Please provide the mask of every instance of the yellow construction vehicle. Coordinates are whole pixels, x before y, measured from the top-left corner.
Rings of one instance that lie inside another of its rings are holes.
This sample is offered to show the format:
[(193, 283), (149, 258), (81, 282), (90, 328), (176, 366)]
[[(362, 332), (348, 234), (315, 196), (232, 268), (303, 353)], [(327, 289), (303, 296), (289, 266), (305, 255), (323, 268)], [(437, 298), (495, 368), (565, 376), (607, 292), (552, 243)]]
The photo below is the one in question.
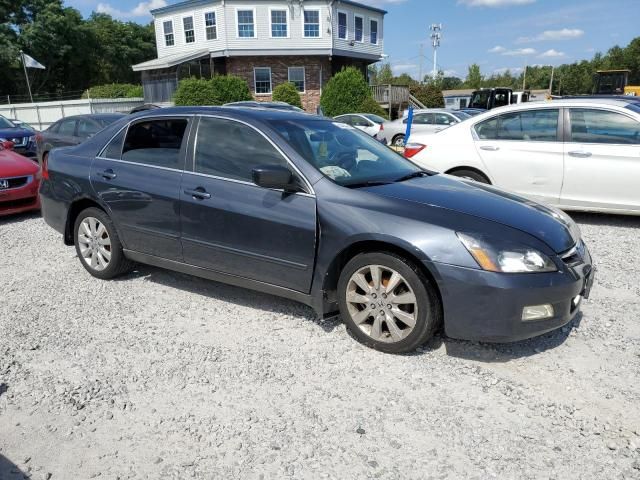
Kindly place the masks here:
[(620, 70), (603, 70), (597, 71), (594, 80), (594, 94), (599, 95), (623, 95), (640, 96), (640, 86), (632, 86), (628, 85), (628, 78), (631, 70), (623, 69)]

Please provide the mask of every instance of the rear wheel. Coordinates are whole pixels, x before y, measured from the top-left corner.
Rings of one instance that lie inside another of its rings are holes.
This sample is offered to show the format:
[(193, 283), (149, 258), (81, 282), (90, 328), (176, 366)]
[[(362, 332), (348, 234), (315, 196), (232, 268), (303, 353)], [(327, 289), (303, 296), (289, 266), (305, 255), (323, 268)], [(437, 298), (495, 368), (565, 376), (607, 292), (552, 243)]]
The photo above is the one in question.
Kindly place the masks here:
[(93, 207), (84, 210), (78, 216), (74, 225), (74, 240), (76, 251), (84, 268), (93, 276), (102, 279), (111, 279), (132, 270), (134, 264), (124, 256), (123, 248), (111, 219), (105, 212), (97, 208)]
[(364, 253), (355, 257), (344, 267), (340, 277), (338, 288), (341, 315), (352, 334), (362, 343), (372, 348), (389, 353), (401, 353), (413, 351), (429, 339), (441, 322), (441, 308), (435, 288), (416, 266), (401, 257), (391, 253)]
[(404, 147), (405, 145), (405, 135), (403, 134), (399, 134), (395, 136), (394, 136), (392, 141), (392, 145), (396, 147)]
[(461, 169), (450, 172), (451, 175), (467, 179), (476, 181), (477, 182), (486, 184), (490, 184), (489, 179), (483, 174), (473, 170)]

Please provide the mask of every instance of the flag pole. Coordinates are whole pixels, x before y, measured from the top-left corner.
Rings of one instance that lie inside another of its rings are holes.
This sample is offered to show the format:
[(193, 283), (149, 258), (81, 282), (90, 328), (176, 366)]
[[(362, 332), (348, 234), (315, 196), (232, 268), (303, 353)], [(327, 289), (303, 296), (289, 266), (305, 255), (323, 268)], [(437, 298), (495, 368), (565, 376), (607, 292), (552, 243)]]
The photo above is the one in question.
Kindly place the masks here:
[(20, 51), (22, 61), (26, 80), (31, 103), (34, 103), (28, 75), (25, 60), (23, 51)]

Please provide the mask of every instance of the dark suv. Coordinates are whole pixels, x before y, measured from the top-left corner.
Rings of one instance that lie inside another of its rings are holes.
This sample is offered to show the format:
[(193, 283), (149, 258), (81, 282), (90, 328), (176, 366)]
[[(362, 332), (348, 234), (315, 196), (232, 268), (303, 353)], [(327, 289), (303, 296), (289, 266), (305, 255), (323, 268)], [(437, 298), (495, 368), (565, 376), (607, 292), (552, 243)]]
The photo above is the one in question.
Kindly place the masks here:
[(566, 324), (578, 311), (582, 298), (587, 297), (593, 280), (592, 262), (575, 223), (563, 213), (481, 184), (425, 171), (353, 127), (324, 118), (279, 110), (224, 108), (174, 108), (148, 112), (119, 121), (77, 147), (52, 151), (43, 172), (42, 209), (46, 222), (63, 234), (66, 245), (74, 244), (83, 267), (96, 278), (109, 279), (129, 271), (137, 261), (294, 299), (312, 306), (321, 317), (339, 312), (357, 339), (370, 346), (388, 352), (409, 352), (427, 340), (442, 323), (447, 334), (459, 338), (505, 341), (531, 337)]

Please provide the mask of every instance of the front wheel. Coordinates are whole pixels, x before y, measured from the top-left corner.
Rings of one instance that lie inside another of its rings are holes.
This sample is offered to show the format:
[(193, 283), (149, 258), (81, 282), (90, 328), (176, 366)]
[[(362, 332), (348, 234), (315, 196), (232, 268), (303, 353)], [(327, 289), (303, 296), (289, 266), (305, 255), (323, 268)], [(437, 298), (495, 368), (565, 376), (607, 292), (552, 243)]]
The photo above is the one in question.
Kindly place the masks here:
[(460, 169), (462, 170), (457, 170), (450, 173), (451, 175), (485, 184), (491, 184), (488, 178), (482, 174), (476, 171), (472, 170)]
[(392, 146), (397, 147), (404, 147), (405, 145), (405, 135), (401, 134), (394, 136), (392, 142)]
[(348, 328), (360, 342), (372, 348), (389, 353), (399, 353), (410, 352), (426, 342), (433, 334), (441, 322), (442, 313), (440, 303), (434, 287), (421, 271), (412, 263), (393, 253), (364, 253), (355, 257), (344, 267), (339, 280), (338, 291), (341, 315)]
[(111, 279), (132, 270), (134, 264), (124, 256), (123, 248), (111, 219), (104, 211), (94, 207), (83, 210), (78, 216), (74, 225), (74, 241), (77, 254), (86, 270), (95, 277), (102, 279)]

